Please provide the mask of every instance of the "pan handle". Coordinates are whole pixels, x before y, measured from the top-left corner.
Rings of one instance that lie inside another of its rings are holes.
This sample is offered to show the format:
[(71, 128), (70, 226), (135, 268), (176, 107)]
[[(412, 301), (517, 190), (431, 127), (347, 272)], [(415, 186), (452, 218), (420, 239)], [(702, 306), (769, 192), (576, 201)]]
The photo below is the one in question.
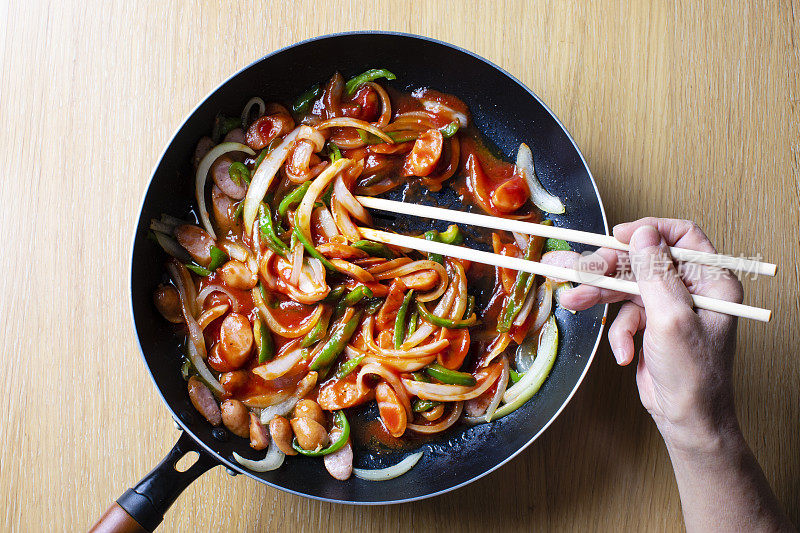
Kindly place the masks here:
[[(90, 530), (94, 533), (116, 532), (120, 533), (151, 532), (160, 524), (166, 511), (182, 492), (197, 478), (211, 468), (220, 464), (199, 446), (186, 432), (182, 433), (176, 444), (163, 460), (133, 488), (127, 490), (106, 512)], [(187, 470), (180, 472), (175, 467), (178, 461), (191, 450), (197, 452), (199, 456), (196, 462)]]

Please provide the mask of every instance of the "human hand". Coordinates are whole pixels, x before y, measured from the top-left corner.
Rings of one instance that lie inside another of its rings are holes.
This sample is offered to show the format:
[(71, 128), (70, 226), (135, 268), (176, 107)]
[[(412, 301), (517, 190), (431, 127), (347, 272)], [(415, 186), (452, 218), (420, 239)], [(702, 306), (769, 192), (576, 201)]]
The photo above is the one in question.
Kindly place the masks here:
[(614, 274), (637, 281), (642, 296), (632, 296), (583, 284), (561, 295), (561, 306), (581, 311), (599, 303), (624, 302), (608, 332), (608, 340), (619, 365), (628, 365), (634, 358), (634, 335), (644, 330), (636, 377), (641, 402), (653, 417), (669, 447), (690, 451), (712, 444), (722, 431), (738, 430), (733, 404), (732, 369), (736, 330), (736, 317), (692, 308), (691, 293), (741, 303), (743, 294), (740, 281), (730, 271), (692, 264), (676, 269), (669, 254), (668, 246), (717, 253), (711, 242), (696, 224), (682, 220), (647, 218), (616, 226), (613, 231), (615, 238), (632, 246), (629, 254), (604, 248), (579, 260), (576, 268), (585, 270), (587, 265), (602, 265), (600, 275)]

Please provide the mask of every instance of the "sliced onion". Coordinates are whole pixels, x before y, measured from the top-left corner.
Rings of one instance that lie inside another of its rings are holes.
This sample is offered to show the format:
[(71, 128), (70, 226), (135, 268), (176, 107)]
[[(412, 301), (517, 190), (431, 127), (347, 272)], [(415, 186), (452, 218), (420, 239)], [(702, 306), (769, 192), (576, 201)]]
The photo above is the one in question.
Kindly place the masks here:
[(270, 309), (263, 300), (259, 287), (254, 287), (251, 292), (254, 301), (262, 317), (270, 330), (276, 334), (285, 338), (298, 338), (305, 335), (314, 327), (324, 311), (324, 306), (317, 306), (314, 311), (298, 329), (291, 329), (284, 326), (275, 318)]
[(428, 292), (418, 295), (417, 300), (424, 302), (432, 301), (440, 297), (447, 290), (448, 282), (448, 274), (444, 266), (437, 262), (428, 260), (420, 260), (411, 262), (390, 270), (386, 270), (374, 275), (376, 280), (383, 280), (401, 277), (422, 270), (434, 270), (439, 276), (439, 282), (435, 288)]
[(502, 372), (502, 364), (495, 364), (485, 370), (487, 376), (480, 382), (474, 386), (470, 387), (463, 386), (420, 382), (409, 379), (402, 379), (403, 384), (410, 394), (415, 395), (421, 398), (438, 401), (463, 401), (478, 397), (491, 387), (499, 377)]
[(503, 365), (500, 377), (497, 383), (497, 387), (492, 399), (484, 415), (484, 419), (487, 423), (491, 421), (503, 397), (510, 378), (509, 365), (507, 359), (504, 357), (502, 361)]
[(198, 317), (197, 321), (200, 328), (204, 330), (209, 324), (226, 313), (230, 306), (226, 304), (222, 304), (213, 307), (205, 311)]
[(190, 306), (193, 300), (187, 292), (187, 286), (191, 284), (194, 293), (193, 282), (184, 265), (173, 259), (167, 263), (167, 268), (179, 294), (183, 316), (189, 330), (190, 340), (188, 347), (190, 361), (204, 382), (218, 395), (224, 394), (224, 390), (219, 382), (209, 370), (204, 360), (206, 356), (205, 340), (202, 331), (193, 316)]
[(363, 366), (359, 371), (356, 381), (362, 393), (366, 393), (368, 389), (364, 383), (364, 379), (366, 375), (377, 375), (383, 378), (392, 388), (395, 392), (399, 400), (405, 408), (408, 416), (412, 416), (412, 409), (409, 395), (396, 374), (387, 368), (380, 365), (372, 363)]
[(310, 392), (316, 384), (318, 376), (317, 371), (311, 371), (302, 379), (298, 383), (294, 393), (287, 399), (275, 405), (264, 408), (261, 412), (260, 417), (262, 424), (267, 425), (276, 416), (284, 416), (293, 410), (296, 404)]
[(282, 142), (269, 153), (257, 168), (253, 176), (244, 201), (243, 215), (244, 225), (249, 235), (252, 231), (257, 215), (258, 207), (266, 194), (276, 174), (285, 161), (299, 132), (299, 127), (291, 131), (283, 138)]
[(331, 181), (335, 178), (338, 173), (351, 164), (351, 160), (346, 158), (341, 158), (326, 168), (323, 172), (312, 181), (301, 202), (296, 211), (298, 228), (309, 241), (313, 242), (310, 228), (311, 216), (314, 206), (318, 198)]
[(347, 275), (362, 283), (374, 282), (374, 277), (369, 272), (357, 265), (342, 259), (335, 258), (328, 261), (341, 273)]
[(281, 402), (282, 402), (291, 396), (290, 392), (285, 390), (253, 395), (243, 399), (242, 402), (248, 407), (261, 409), (276, 405)]
[(339, 201), (335, 193), (334, 193), (331, 199), (331, 206), (333, 218), (340, 233), (346, 238), (348, 242), (356, 242), (362, 238), (357, 226), (352, 221), (347, 211)]
[(436, 355), (429, 356), (415, 359), (407, 359), (388, 357), (382, 357), (378, 355), (368, 355), (363, 360), (364, 365), (372, 363), (385, 366), (400, 372), (414, 372), (423, 368), (436, 360)]
[(299, 343), (299, 339), (293, 342), (293, 346), (289, 347), (281, 354), (273, 360), (252, 369), (252, 372), (267, 381), (276, 379), (286, 374), (297, 364), (303, 359), (304, 355)]
[(447, 429), (456, 423), (462, 414), (464, 406), (464, 402), (455, 402), (454, 408), (446, 418), (434, 424), (429, 425), (408, 423), (406, 428), (420, 434), (432, 434), (441, 432)]
[(517, 372), (525, 374), (532, 366), (537, 354), (538, 335), (529, 335), (517, 348), (515, 356), (515, 365)]
[[(313, 213), (318, 221), (321, 233), (329, 240), (340, 234), (338, 230), (333, 217), (331, 213), (326, 206), (322, 206), (315, 209)], [(342, 179), (340, 175), (338, 179)]]
[(197, 296), (196, 300), (198, 305), (202, 307), (205, 301), (210, 294), (214, 292), (223, 292), (228, 298), (233, 308), (234, 312), (239, 312), (239, 302), (229, 290), (221, 285), (211, 284), (203, 288)]
[(361, 129), (369, 132), (378, 137), (385, 142), (390, 144), (394, 144), (394, 140), (379, 128), (365, 121), (348, 117), (337, 117), (325, 121), (316, 126), (317, 130), (327, 129), (333, 127), (351, 127)]
[(425, 453), (421, 451), (414, 454), (409, 455), (397, 464), (387, 468), (381, 469), (365, 469), (353, 468), (353, 474), (360, 479), (370, 481), (384, 481), (393, 479), (406, 473), (417, 464)]
[(522, 173), (527, 182), (532, 202), (540, 209), (546, 212), (556, 214), (563, 214), (566, 208), (559, 198), (549, 193), (541, 184), (536, 174), (531, 149), (523, 142), (519, 148), (516, 161), (516, 169)]
[(289, 278), (289, 282), (291, 285), (298, 286), (301, 270), (303, 266), (303, 260), (304, 248), (301, 242), (297, 242), (292, 250), (291, 261), (291, 274)]
[(521, 234), (517, 232), (512, 232), (513, 235), (518, 248), (524, 252), (527, 248), (529, 243), (528, 236)]
[(487, 365), (491, 362), (507, 348), (511, 341), (511, 336), (507, 333), (503, 333), (496, 336), (496, 337), (489, 347), (489, 351), (481, 361), (482, 365)]
[(243, 109), (241, 117), (242, 126), (245, 130), (248, 128), (251, 111), (253, 106), (258, 106), (258, 113), (257, 117), (260, 117), (264, 115), (266, 111), (266, 105), (263, 99), (256, 97), (252, 97), (246, 104)]
[[(538, 331), (544, 324), (547, 319), (551, 314), (553, 297), (553, 284), (548, 278), (545, 281), (537, 292), (537, 303), (535, 319), (530, 331)], [(538, 294), (540, 290), (544, 287), (543, 293), (541, 301), (539, 301)]]
[(223, 142), (210, 150), (201, 161), (197, 170), (195, 182), (195, 194), (198, 207), (200, 221), (207, 232), (216, 241), (216, 235), (211, 224), (205, 200), (205, 185), (209, 171), (216, 159), (228, 152), (243, 152), (254, 157), (255, 153), (249, 146), (240, 143), (232, 142)]
[(371, 225), (371, 219), (369, 215), (362, 205), (358, 202), (352, 194), (347, 188), (341, 175), (336, 178), (334, 185), (334, 192), (337, 197), (337, 199), (348, 212), (361, 222), (368, 225)]
[(188, 262), (192, 260), (191, 256), (186, 251), (183, 247), (181, 247), (175, 239), (158, 231), (153, 231), (154, 236), (159, 244), (166, 253), (182, 262)]
[(314, 152), (318, 152), (322, 150), (326, 140), (324, 136), (311, 126), (305, 125), (300, 126), (300, 131), (298, 135), (298, 140), (309, 140), (313, 145)]
[(363, 337), (368, 349), (377, 355), (384, 357), (397, 357), (403, 359), (414, 359), (428, 356), (436, 354), (448, 347), (450, 343), (448, 339), (442, 339), (428, 344), (407, 349), (403, 348), (399, 349), (381, 348), (375, 343), (372, 332), (374, 316), (369, 316), (365, 321), (362, 327)]
[[(510, 404), (516, 405), (515, 409), (536, 393), (551, 370), (555, 360), (558, 346), (558, 329), (554, 316), (550, 315), (539, 336), (536, 356), (531, 367), (526, 371), (521, 380), (506, 390), (502, 400), (507, 404), (497, 411), (495, 417), (503, 416), (512, 410), (506, 410)], [(520, 398), (526, 398), (521, 402), (515, 402)]]
[(265, 472), (277, 469), (283, 464), (286, 455), (279, 449), (274, 440), (271, 440), (265, 456), (263, 459), (257, 461), (244, 458), (237, 453), (233, 452), (234, 459), (241, 465), (253, 471), (260, 472)]
[(388, 125), (391, 118), (392, 111), (390, 98), (386, 90), (379, 84), (372, 82), (368, 82), (363, 85), (369, 86), (377, 92), (382, 104), (382, 112), (376, 124), (378, 127), (382, 128)]
[(450, 283), (456, 285), (456, 298), (448, 316), (452, 320), (461, 320), (466, 310), (468, 297), (467, 290), (467, 282), (465, 272), (460, 262), (456, 261), (448, 262), (451, 267), (451, 273), (453, 270), (455, 279)]

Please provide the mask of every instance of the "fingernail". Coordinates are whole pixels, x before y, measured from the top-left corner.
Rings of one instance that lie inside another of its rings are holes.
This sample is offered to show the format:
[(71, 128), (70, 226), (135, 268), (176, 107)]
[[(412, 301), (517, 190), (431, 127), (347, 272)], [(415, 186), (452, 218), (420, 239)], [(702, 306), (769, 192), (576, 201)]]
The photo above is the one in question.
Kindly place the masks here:
[(637, 229), (634, 233), (631, 239), (631, 245), (634, 249), (639, 250), (659, 245), (663, 239), (660, 234), (654, 226), (646, 225)]

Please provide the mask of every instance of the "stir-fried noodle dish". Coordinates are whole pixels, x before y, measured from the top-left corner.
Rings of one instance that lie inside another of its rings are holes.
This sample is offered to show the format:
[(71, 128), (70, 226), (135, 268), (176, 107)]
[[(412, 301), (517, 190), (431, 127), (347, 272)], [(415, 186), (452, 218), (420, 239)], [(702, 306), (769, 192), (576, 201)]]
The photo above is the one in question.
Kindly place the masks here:
[[(418, 442), (458, 424), (485, 424), (512, 413), (539, 391), (557, 356), (558, 330), (553, 313), (557, 293), (568, 284), (524, 273), (365, 240), (360, 229), (378, 226), (392, 232), (392, 223), (377, 224), (356, 197), (403, 193), (405, 201), (435, 198), (440, 191), (459, 197), (463, 209), (500, 217), (546, 223), (546, 213), (564, 213), (563, 203), (543, 189), (536, 176), (530, 149), (522, 143), (513, 164), (496, 156), (471, 122), (469, 110), (459, 98), (422, 87), (405, 94), (385, 86), (395, 75), (379, 68), (346, 80), (340, 73), (300, 95), (290, 107), (253, 97), (237, 117), (218, 116), (209, 135), (200, 138), (194, 156), (196, 203), (179, 219), (169, 213), (151, 221), (151, 235), (168, 255), (163, 283), (154, 289), (154, 305), (186, 340), (182, 370), (192, 404), (211, 425), (221, 425), (263, 453), (254, 460), (233, 454), (240, 464), (257, 472), (279, 468), (288, 454), (320, 457), (334, 478), (390, 479), (414, 467), (421, 451), (386, 470), (354, 470), (352, 439), (372, 439), (390, 446)], [(482, 229), (483, 242), (499, 254), (546, 262), (570, 249), (566, 242)], [(451, 225), (412, 236), (460, 246), (469, 229)], [(353, 408), (376, 403), (379, 417), (365, 430), (353, 421)]]

